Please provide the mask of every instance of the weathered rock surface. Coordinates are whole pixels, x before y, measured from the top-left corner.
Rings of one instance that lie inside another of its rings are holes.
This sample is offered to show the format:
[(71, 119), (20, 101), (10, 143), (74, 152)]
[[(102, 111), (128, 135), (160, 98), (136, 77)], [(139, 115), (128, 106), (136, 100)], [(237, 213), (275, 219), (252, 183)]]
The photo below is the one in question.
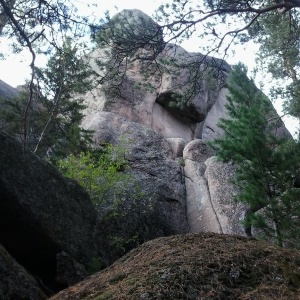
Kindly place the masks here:
[(1, 80), (0, 81), (0, 98), (12, 98), (18, 95), (18, 90), (12, 87), (6, 83)]
[(226, 96), (227, 92), (227, 89), (223, 88), (218, 95), (214, 104), (208, 112), (204, 122), (203, 122), (202, 126), (203, 126), (201, 135), (202, 139), (206, 141), (208, 140), (212, 140), (219, 137), (223, 135), (223, 130), (218, 127), (218, 123), (221, 118), (226, 118), (227, 116), (225, 105), (227, 102)]
[[(135, 44), (136, 53), (133, 60), (126, 61), (126, 65), (119, 67), (122, 78), (118, 82), (119, 93), (112, 96), (107, 90), (112, 90), (105, 85), (96, 88), (87, 95), (85, 104), (89, 107), (86, 110), (86, 118), (83, 124), (88, 127), (88, 123), (94, 112), (100, 109), (113, 112), (121, 115), (132, 121), (143, 124), (168, 138), (183, 138), (190, 142), (196, 136), (201, 137), (203, 124), (200, 124), (201, 130), (197, 130), (198, 124), (205, 120), (207, 113), (215, 103), (218, 95), (218, 90), (207, 82), (206, 72), (208, 68), (216, 69), (223, 79), (230, 70), (230, 66), (222, 60), (204, 56), (198, 53), (190, 53), (179, 46), (171, 44), (166, 45), (157, 53), (153, 50), (147, 48), (153, 40), (146, 42), (137, 49), (139, 43)], [(105, 71), (98, 65), (96, 61), (106, 62), (112, 59), (113, 47), (109, 48), (105, 42), (105, 46), (99, 48), (90, 53), (86, 58), (101, 79), (105, 75)], [(168, 72), (161, 72), (157, 70), (157, 64), (167, 60), (172, 60), (177, 66), (171, 66)], [(147, 65), (147, 71), (141, 60), (135, 59), (147, 54), (157, 56), (156, 61)], [(197, 82), (196, 87), (190, 85), (195, 81), (190, 67), (202, 70), (203, 78)], [(131, 14), (133, 20), (140, 19), (140, 11), (132, 9)], [(123, 18), (130, 13), (126, 10), (116, 15), (115, 19)], [(150, 91), (142, 86), (146, 80), (151, 86)], [(153, 76), (144, 77), (147, 72), (153, 72)], [(141, 33), (140, 41), (146, 37)], [(110, 27), (115, 28), (115, 24), (113, 21)], [(118, 47), (122, 47), (123, 43), (119, 43)], [(124, 38), (124, 48), (127, 45)], [(112, 43), (115, 38), (111, 37)], [(159, 77), (156, 73), (161, 73)]]
[(187, 216), (190, 227), (190, 232), (221, 232), (221, 228), (215, 211), (211, 201), (210, 193), (204, 173), (206, 168), (204, 161), (212, 155), (212, 151), (208, 147), (202, 140), (196, 139), (186, 145), (183, 151), (184, 166), (187, 207)]
[(186, 159), (184, 168), (185, 174), (185, 181), (187, 197), (187, 216), (190, 227), (190, 232), (214, 232), (221, 233), (222, 231), (221, 225), (219, 222), (218, 217), (213, 206), (209, 189), (207, 185), (207, 181), (204, 175), (205, 169), (204, 164), (199, 162), (188, 159)]
[[(242, 208), (232, 201), (234, 190), (228, 181), (231, 174), (230, 166), (214, 163), (207, 159), (214, 154), (204, 143), (224, 134), (217, 124), (220, 119), (226, 117), (227, 90), (223, 85), (231, 69), (229, 65), (222, 60), (196, 53), (191, 53), (176, 45), (163, 43), (160, 30), (153, 20), (138, 10), (126, 10), (113, 17), (111, 24), (105, 25), (100, 33), (106, 41), (86, 57), (97, 74), (103, 79), (106, 70), (98, 65), (97, 61), (113, 61), (119, 62), (118, 93), (110, 93), (109, 84), (100, 85), (88, 94), (85, 101), (87, 107), (82, 125), (86, 129), (95, 130), (95, 141), (116, 142), (122, 133), (131, 143), (129, 158), (133, 173), (139, 181), (147, 195), (157, 195), (153, 199), (161, 205), (161, 213), (169, 204), (168, 212), (176, 207), (178, 212), (164, 215), (172, 216), (169, 222), (176, 232), (184, 232), (186, 225), (184, 220), (185, 206), (191, 232), (208, 231), (234, 233), (241, 233)], [(124, 54), (128, 46), (128, 31), (133, 33), (135, 39), (140, 41), (133, 49), (125, 63), (115, 53)], [(167, 60), (172, 60), (171, 64), (159, 71), (159, 77), (155, 70)], [(142, 56), (156, 57), (155, 63), (147, 62), (146, 67)], [(149, 23), (149, 29), (132, 27), (132, 23), (139, 24)], [(283, 124), (278, 131), (283, 135), (290, 136)], [(193, 75), (197, 71), (201, 76), (195, 81)], [(144, 86), (145, 81), (151, 85), (150, 89)], [(208, 80), (213, 75), (214, 81)], [(127, 24), (123, 29), (121, 23)], [(155, 45), (163, 46), (155, 49)]]
[(59, 286), (65, 287), (68, 286), (72, 285), (86, 278), (87, 276), (86, 270), (84, 266), (80, 264), (75, 260), (68, 254), (66, 252), (62, 251), (56, 255), (56, 275), (55, 280)]
[(186, 145), (183, 152), (183, 157), (185, 164), (184, 170), (185, 172), (185, 181), (187, 197), (187, 216), (191, 232), (209, 232), (238, 234), (243, 235), (244, 233), (241, 223), (244, 216), (245, 206), (235, 202), (234, 200), (237, 190), (230, 182), (233, 178), (234, 174), (234, 166), (218, 162), (213, 155), (213, 151), (206, 144), (203, 140), (198, 139), (193, 141)]
[(188, 142), (184, 139), (180, 138), (167, 138), (167, 142), (169, 143), (172, 153), (172, 158), (176, 158), (183, 157), (183, 152), (184, 148), (187, 143)]
[[(143, 196), (138, 205), (144, 205), (145, 200), (153, 210), (152, 213), (153, 223), (149, 229), (151, 232), (148, 239), (166, 235), (188, 232), (189, 229), (186, 217), (186, 208), (184, 178), (182, 167), (177, 162), (172, 159), (172, 152), (168, 142), (163, 136), (148, 128), (138, 123), (130, 121), (116, 114), (108, 112), (98, 112), (90, 123), (89, 129), (95, 130), (94, 138), (96, 143), (101, 142), (106, 142), (114, 144), (118, 144), (123, 139), (126, 143), (122, 145), (128, 149), (126, 156), (129, 162), (130, 171), (139, 188), (137, 192)], [(97, 240), (102, 242), (103, 246), (106, 242), (102, 237), (105, 232), (101, 232), (101, 228), (98, 229)], [(101, 253), (109, 262), (113, 259), (109, 253)], [(127, 219), (122, 227), (126, 228), (127, 224), (134, 223), (134, 220)], [(134, 197), (133, 192), (130, 197)]]
[(230, 164), (226, 164), (216, 160), (216, 157), (211, 157), (205, 161), (206, 167), (205, 175), (211, 199), (212, 205), (214, 207), (214, 211), (216, 215), (221, 228), (221, 233), (244, 235), (245, 234), (241, 223), (244, 219), (245, 205), (241, 203), (234, 201), (234, 197), (237, 193), (238, 189), (231, 182), (234, 176), (235, 171), (234, 166)]
[[(211, 157), (215, 154), (204, 143), (224, 134), (217, 125), (220, 118), (226, 117), (226, 89), (223, 84), (230, 70), (230, 66), (222, 60), (195, 53), (189, 53), (179, 46), (164, 43), (160, 27), (148, 16), (138, 10), (125, 10), (111, 19), (111, 24), (103, 26), (96, 37), (100, 46), (83, 59), (89, 61), (96, 74), (95, 79), (102, 83), (85, 95), (85, 115), (82, 125), (85, 129), (94, 130), (94, 139), (96, 143), (120, 144), (124, 140), (131, 174), (139, 188), (138, 196), (131, 187), (132, 183), (128, 183), (128, 193), (121, 199), (123, 214), (112, 219), (101, 220), (99, 211), (96, 220), (96, 211), (85, 192), (73, 182), (65, 179), (51, 166), (30, 153), (23, 153), (22, 146), (6, 134), (0, 133), (0, 241), (15, 260), (52, 289), (58, 289), (81, 280), (85, 275), (83, 265), (98, 256), (108, 265), (135, 245), (157, 237), (189, 232), (208, 232), (244, 234), (240, 222), (243, 218), (244, 207), (232, 201), (237, 190), (229, 182), (235, 172), (233, 166), (220, 163)], [(132, 299), (150, 299), (154, 294), (167, 299), (195, 299), (208, 293), (209, 297), (221, 298), (229, 293), (237, 297), (245, 295), (230, 287), (240, 280), (235, 274), (240, 274), (245, 265), (232, 265), (236, 257), (228, 258), (228, 248), (224, 250), (228, 264), (226, 268), (215, 268), (225, 263), (216, 256), (210, 267), (205, 264), (209, 279), (213, 274), (223, 274), (215, 290), (195, 284), (189, 285), (195, 270), (190, 269), (194, 262), (180, 260), (191, 248), (183, 250), (185, 246), (192, 247), (189, 241), (191, 236), (181, 236), (179, 249), (173, 247), (177, 238), (166, 239), (166, 243), (147, 243), (144, 247), (150, 251), (144, 256), (147, 267), (137, 263), (127, 273), (117, 268), (122, 262), (116, 263), (113, 267), (68, 291), (58, 295), (55, 299), (79, 299), (83, 294), (86, 299), (90, 297)], [(130, 276), (132, 270), (146, 269), (145, 274), (149, 271), (148, 264), (154, 256), (164, 261), (167, 252), (176, 260), (155, 271), (159, 274), (159, 282), (143, 291), (136, 286), (137, 296), (118, 296), (118, 291), (109, 289), (106, 285), (108, 281), (111, 287), (117, 282), (127, 279), (135, 284), (141, 277)], [(201, 240), (195, 236), (197, 246), (191, 256), (208, 257), (221, 243), (205, 249), (215, 235), (202, 235)], [(35, 280), (24, 274), (26, 278), (23, 283), (28, 286), (28, 297), (34, 299), (40, 293)], [(11, 97), (15, 95), (15, 90), (0, 81), (0, 97)], [(109, 83), (104, 80), (107, 65), (112, 67), (110, 75), (116, 71), (117, 75), (110, 90)], [(256, 282), (257, 290), (245, 291), (247, 300), (264, 288)], [(185, 270), (183, 277), (171, 272), (175, 263)], [(176, 280), (188, 275), (188, 280), (178, 284), (180, 291), (171, 291), (169, 287), (177, 287)], [(25, 271), (17, 265), (18, 273), (13, 284), (17, 284)], [(278, 130), (281, 136), (291, 136), (282, 125)], [(227, 244), (231, 246), (240, 238), (226, 237)], [(194, 81), (193, 70), (202, 75), (201, 79)], [(209, 83), (212, 74), (219, 87)], [(126, 62), (122, 61), (122, 51), (128, 55)], [(173, 64), (162, 66), (165, 60), (172, 60)], [(5, 286), (8, 279), (1, 279), (0, 287)], [(151, 253), (152, 244), (156, 247), (157, 253)], [(129, 33), (136, 47), (128, 39)], [(283, 295), (289, 295), (289, 291), (283, 290)], [(232, 255), (239, 246), (230, 250)], [(20, 289), (16, 288), (17, 293), (23, 289), (22, 283)], [(145, 80), (152, 86), (144, 86)], [(15, 266), (14, 261), (9, 259), (9, 263)], [(133, 234), (137, 232), (142, 232), (141, 236)], [(128, 255), (123, 261), (132, 259)], [(151, 290), (154, 286), (162, 290)], [(108, 192), (106, 201), (111, 200)], [(155, 56), (155, 63), (149, 62)], [(229, 278), (224, 285), (223, 278)], [(200, 282), (198, 277), (192, 282)], [(0, 297), (5, 293), (0, 290)], [(247, 244), (249, 240), (242, 240)]]
[(300, 261), (300, 251), (279, 248), (253, 239), (230, 235), (207, 233), (182, 235), (160, 238), (146, 243), (132, 251), (105, 270), (94, 275), (82, 282), (59, 293), (51, 298), (51, 300), (108, 299), (137, 300), (146, 299), (170, 299), (174, 300), (189, 299), (242, 299), (249, 300), (280, 299), (284, 300), (299, 299), (300, 291), (299, 283)]
[(33, 300), (47, 299), (48, 298), (44, 292), (41, 289), (36, 279), (31, 275), (20, 265), (17, 262), (14, 258), (13, 259), (1, 244), (0, 247), (0, 300), (10, 300), (15, 299), (24, 300), (28, 299)]
[(41, 278), (45, 284), (55, 285), (56, 265), (56, 254), (62, 251), (67, 252), (71, 257), (79, 262), (86, 262), (95, 255), (95, 248), (93, 240), (93, 231), (96, 215), (95, 210), (86, 192), (73, 181), (63, 178), (59, 172), (48, 163), (42, 161), (30, 152), (23, 152), (22, 145), (6, 134), (0, 132), (0, 196), (0, 241), (11, 255), (30, 272)]

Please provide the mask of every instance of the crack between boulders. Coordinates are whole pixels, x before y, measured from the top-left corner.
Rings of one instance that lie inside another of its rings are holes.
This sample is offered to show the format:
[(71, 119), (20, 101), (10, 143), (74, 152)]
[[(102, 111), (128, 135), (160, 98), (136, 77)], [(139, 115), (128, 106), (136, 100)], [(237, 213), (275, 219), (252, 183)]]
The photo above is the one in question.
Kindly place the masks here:
[(209, 193), (209, 200), (211, 204), (212, 208), (217, 220), (221, 233), (224, 234), (221, 224), (221, 223), (218, 216), (215, 208), (211, 199), (211, 195), (208, 182), (207, 178), (204, 177), (205, 181), (206, 181), (206, 185)]

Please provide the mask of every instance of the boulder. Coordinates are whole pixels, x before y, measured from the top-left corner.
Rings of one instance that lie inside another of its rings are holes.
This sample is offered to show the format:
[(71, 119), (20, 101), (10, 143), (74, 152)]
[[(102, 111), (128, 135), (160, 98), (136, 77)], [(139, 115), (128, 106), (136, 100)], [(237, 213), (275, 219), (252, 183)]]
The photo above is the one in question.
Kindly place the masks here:
[[(148, 240), (160, 236), (188, 232), (189, 229), (186, 217), (186, 208), (184, 180), (182, 167), (176, 161), (172, 159), (172, 152), (169, 144), (163, 136), (148, 128), (140, 124), (121, 117), (119, 115), (108, 112), (99, 112), (94, 115), (93, 122), (90, 121), (88, 129), (95, 131), (94, 136), (95, 143), (103, 143), (122, 144), (121, 140), (126, 141), (122, 143), (127, 150), (126, 158), (130, 167), (129, 171), (138, 187), (137, 194), (141, 195), (139, 201), (137, 201), (135, 209), (145, 208), (145, 223), (149, 224), (146, 237)], [(134, 220), (135, 212), (132, 210), (132, 214), (118, 230), (121, 231), (127, 227), (128, 235), (131, 230), (132, 226), (136, 226), (137, 222), (144, 223), (139, 220)], [(100, 246), (108, 243), (104, 237), (105, 233), (100, 226), (97, 235), (97, 240)], [(115, 257), (112, 257), (113, 251), (107, 245), (107, 251), (101, 250), (103, 255), (108, 263), (112, 262)], [(129, 195), (130, 201), (134, 201), (134, 190)], [(126, 241), (126, 231), (123, 237)], [(110, 225), (111, 228), (115, 225)]]
[(222, 233), (222, 227), (220, 223), (214, 207), (212, 201), (209, 188), (208, 189), (207, 181), (204, 175), (205, 167), (204, 163), (199, 162), (188, 159), (185, 159), (185, 164), (184, 168), (185, 178), (187, 209), (187, 217), (190, 227), (190, 232), (196, 233), (199, 232), (211, 232)]
[(86, 268), (73, 259), (70, 255), (63, 251), (56, 255), (56, 275), (55, 280), (58, 285), (62, 287), (64, 287), (72, 285), (86, 278), (87, 276)]
[(5, 249), (1, 244), (0, 246), (0, 299), (5, 300), (10, 300), (14, 299), (25, 300), (29, 299), (34, 300), (40, 300), (48, 298), (44, 291), (40, 287), (37, 280), (24, 269)]
[(213, 151), (208, 147), (204, 141), (197, 139), (187, 144), (183, 151), (185, 180), (187, 199), (187, 216), (191, 232), (209, 232), (239, 234), (243, 236), (244, 232), (241, 222), (244, 216), (245, 206), (234, 201), (234, 197), (237, 193), (237, 189), (231, 182), (234, 175), (234, 167), (229, 164), (225, 164), (218, 161), (213, 156)]
[(206, 169), (205, 160), (212, 155), (212, 151), (201, 139), (196, 139), (187, 144), (183, 150), (184, 168), (187, 208), (187, 216), (190, 227), (190, 232), (214, 232), (221, 233), (222, 229), (213, 205), (207, 181), (204, 175)]
[[(196, 136), (201, 137), (202, 131), (198, 132), (210, 109), (216, 102), (220, 89), (208, 80), (209, 70), (213, 72), (210, 76), (216, 79), (225, 78), (230, 70), (230, 66), (222, 60), (196, 53), (189, 53), (179, 46), (171, 44), (164, 44), (159, 26), (148, 16), (137, 10), (124, 10), (112, 18), (110, 23), (106, 24), (99, 32), (106, 42), (99, 43), (99, 47), (85, 57), (96, 73), (101, 84), (87, 94), (85, 98), (86, 109), (83, 124), (84, 128), (96, 112), (100, 110), (116, 113), (132, 121), (145, 125), (168, 138), (182, 138), (190, 141)], [(150, 41), (154, 45), (164, 45), (156, 51), (149, 50), (141, 40), (147, 36), (157, 34), (157, 38)], [(126, 60), (122, 49), (129, 43), (135, 54), (130, 54)], [(144, 63), (143, 56), (151, 54), (156, 61)], [(142, 22), (151, 23), (147, 30), (143, 26), (137, 27)], [(114, 56), (114, 51), (123, 53), (123, 58)], [(138, 42), (132, 48), (132, 39), (137, 38)], [(108, 43), (117, 38), (118, 49), (114, 49), (116, 42)], [(132, 36), (128, 37), (128, 28), (130, 28)], [(194, 79), (195, 74), (200, 74), (200, 78)], [(118, 33), (117, 35), (112, 33), (115, 29)], [(166, 61), (171, 63), (163, 65)], [(149, 29), (149, 33), (143, 33)], [(125, 28), (121, 27), (125, 23)]]
[(174, 300), (191, 299), (256, 299), (260, 300), (267, 299), (280, 299), (284, 300), (299, 299), (300, 291), (299, 279), (300, 267), (300, 252), (295, 250), (279, 248), (264, 242), (253, 239), (231, 235), (207, 233), (188, 234), (159, 238), (148, 242), (130, 252), (104, 271), (97, 273), (78, 284), (58, 293), (50, 299), (55, 300), (93, 299), (132, 300), (170, 299)]
[(207, 159), (205, 163), (206, 165), (205, 176), (207, 180), (207, 185), (210, 192), (211, 201), (218, 219), (219, 225), (220, 223), (222, 233), (227, 233), (234, 234), (245, 235), (244, 229), (242, 222), (244, 219), (244, 213), (246, 209), (246, 205), (235, 201), (234, 198), (238, 191), (237, 187), (232, 184), (231, 182), (234, 177), (235, 169), (233, 165), (229, 163), (223, 163), (217, 160), (216, 157), (212, 157)]
[(187, 142), (185, 139), (179, 138), (167, 138), (167, 142), (169, 143), (172, 153), (172, 158), (184, 157), (183, 156), (183, 150)]
[(81, 263), (87, 263), (95, 254), (95, 246), (93, 240), (93, 232), (96, 216), (96, 212), (86, 192), (75, 182), (62, 177), (60, 173), (50, 164), (43, 161), (33, 154), (27, 151), (23, 151), (22, 145), (6, 134), (0, 132), (0, 142), (1, 146), (0, 153), (0, 241), (10, 254), (31, 273), (41, 278), (46, 285), (55, 288), (56, 264), (56, 255), (62, 251), (66, 252), (75, 260)]
[(187, 159), (203, 163), (210, 157), (213, 156), (214, 152), (213, 151), (203, 140), (199, 139), (195, 139), (186, 145), (183, 151), (183, 159)]

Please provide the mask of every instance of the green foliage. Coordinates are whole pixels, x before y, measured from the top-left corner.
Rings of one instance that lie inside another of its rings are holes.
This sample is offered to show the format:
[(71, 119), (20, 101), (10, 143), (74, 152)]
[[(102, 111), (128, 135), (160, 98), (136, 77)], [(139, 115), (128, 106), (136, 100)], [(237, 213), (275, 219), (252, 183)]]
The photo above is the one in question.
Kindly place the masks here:
[[(41, 157), (47, 158), (53, 161), (58, 158), (64, 157), (71, 153), (77, 153), (86, 149), (91, 141), (91, 132), (81, 128), (80, 124), (83, 117), (82, 111), (85, 107), (81, 95), (90, 90), (92, 85), (91, 76), (92, 72), (89, 67), (79, 58), (76, 47), (73, 47), (70, 39), (66, 39), (64, 46), (51, 56), (45, 68), (35, 68), (36, 80), (34, 86), (34, 93), (31, 105), (27, 114), (27, 129), (28, 127), (27, 147)], [(14, 99), (4, 99), (0, 100), (0, 106), (5, 108), (0, 110), (5, 129), (10, 133), (22, 139), (24, 131), (24, 112), (28, 104), (29, 92), (25, 86), (18, 97)]]
[(88, 263), (86, 267), (87, 274), (90, 275), (91, 275), (103, 269), (104, 269), (105, 266), (102, 260), (98, 257), (93, 257)]
[(251, 227), (258, 228), (266, 237), (275, 239), (279, 246), (291, 239), (300, 237), (299, 225), (300, 221), (300, 189), (295, 187), (295, 181), (300, 175), (299, 163), (300, 151), (300, 144), (287, 137), (280, 137), (277, 133), (278, 128), (281, 124), (281, 120), (276, 115), (270, 102), (262, 92), (256, 88), (253, 82), (247, 78), (245, 66), (238, 65), (233, 69), (228, 81), (229, 96), (227, 105), (228, 119), (221, 119), (219, 125), (224, 131), (224, 137), (217, 140), (211, 144), (217, 151), (218, 156), (223, 162), (233, 161), (236, 166), (236, 176), (234, 182), (239, 188), (239, 192), (235, 199), (249, 205), (245, 218), (245, 227), (247, 235), (251, 235)]
[(124, 188), (128, 180), (129, 182), (129, 175), (124, 172), (128, 167), (127, 161), (125, 158), (126, 151), (124, 147), (108, 144), (101, 150), (90, 152), (82, 152), (78, 155), (71, 154), (66, 158), (58, 161), (58, 166), (60, 170), (65, 176), (75, 180), (89, 192), (92, 202), (97, 206), (107, 205), (106, 196), (113, 193), (114, 199), (113, 205), (116, 205), (119, 200), (118, 196)]
[(126, 157), (126, 141), (121, 141), (121, 145), (102, 144), (101, 148), (92, 152), (83, 152), (78, 155), (71, 154), (66, 158), (58, 161), (59, 168), (64, 175), (75, 180), (88, 191), (98, 213), (98, 217), (96, 233), (96, 238), (102, 251), (106, 253), (105, 261), (112, 262), (140, 244), (149, 239), (153, 236), (153, 231), (157, 231), (157, 221), (151, 201), (151, 197), (145, 198), (143, 193), (140, 187), (130, 173), (130, 169)]
[(299, 117), (300, 115), (300, 109), (299, 111), (300, 101), (299, 91), (300, 85), (298, 75), (300, 64), (300, 55), (299, 48), (300, 32), (299, 19), (300, 15), (297, 10), (294, 10), (289, 13), (283, 14), (274, 11), (261, 17), (259, 23), (256, 27), (257, 28), (256, 32), (250, 32), (251, 37), (260, 44), (259, 61), (265, 70), (271, 73), (274, 79), (278, 81), (273, 85), (273, 96), (277, 98), (281, 97), (285, 103), (285, 111), (290, 114)]

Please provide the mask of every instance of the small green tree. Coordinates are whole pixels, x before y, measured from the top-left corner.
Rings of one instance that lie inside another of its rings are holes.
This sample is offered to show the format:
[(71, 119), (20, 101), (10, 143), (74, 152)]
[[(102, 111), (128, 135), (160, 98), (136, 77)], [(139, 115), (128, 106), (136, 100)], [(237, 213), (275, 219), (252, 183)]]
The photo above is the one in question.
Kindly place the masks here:
[(299, 162), (300, 152), (299, 143), (287, 137), (280, 137), (277, 133), (277, 129), (282, 121), (276, 114), (269, 99), (256, 87), (253, 81), (248, 79), (245, 66), (239, 65), (233, 68), (228, 80), (228, 88), (229, 92), (227, 108), (229, 118), (219, 121), (219, 127), (224, 130), (224, 136), (214, 141), (212, 145), (217, 151), (217, 156), (224, 162), (233, 161), (236, 166), (236, 174), (234, 182), (239, 188), (239, 192), (236, 197), (237, 200), (247, 204), (248, 208), (245, 214), (245, 231), (248, 236), (252, 235), (251, 227), (255, 227), (264, 233), (265, 237), (274, 239), (278, 245), (282, 246), (284, 242), (294, 238), (300, 238), (299, 226), (300, 222), (300, 189), (295, 187), (295, 183), (300, 174)]
[[(126, 151), (124, 147), (108, 144), (102, 149), (98, 150), (83, 152), (77, 155), (71, 154), (66, 158), (58, 161), (58, 166), (60, 170), (65, 176), (75, 180), (88, 192), (93, 202), (96, 206), (107, 206), (106, 198), (108, 198), (108, 194), (114, 194), (113, 198), (117, 201), (119, 195), (124, 187), (126, 182), (130, 180), (130, 176), (125, 171), (128, 167), (128, 163), (125, 157)], [(117, 203), (110, 203), (115, 205)]]
[[(73, 46), (70, 39), (66, 39), (62, 48), (57, 50), (50, 58), (45, 68), (35, 68), (35, 72), (34, 91), (32, 99), (32, 103), (27, 112), (27, 126), (28, 130), (26, 143), (28, 148), (40, 156), (49, 158), (51, 160), (67, 156), (71, 153), (77, 153), (86, 150), (91, 140), (91, 132), (83, 129), (80, 125), (83, 117), (82, 111), (85, 107), (81, 96), (91, 89), (92, 81), (91, 76), (92, 72), (89, 66), (82, 61), (78, 54), (77, 48)], [(29, 91), (24, 87), (16, 99), (0, 99), (0, 106), (5, 107), (0, 113), (5, 125), (7, 131), (23, 139), (24, 123), (24, 114), (27, 104)]]

